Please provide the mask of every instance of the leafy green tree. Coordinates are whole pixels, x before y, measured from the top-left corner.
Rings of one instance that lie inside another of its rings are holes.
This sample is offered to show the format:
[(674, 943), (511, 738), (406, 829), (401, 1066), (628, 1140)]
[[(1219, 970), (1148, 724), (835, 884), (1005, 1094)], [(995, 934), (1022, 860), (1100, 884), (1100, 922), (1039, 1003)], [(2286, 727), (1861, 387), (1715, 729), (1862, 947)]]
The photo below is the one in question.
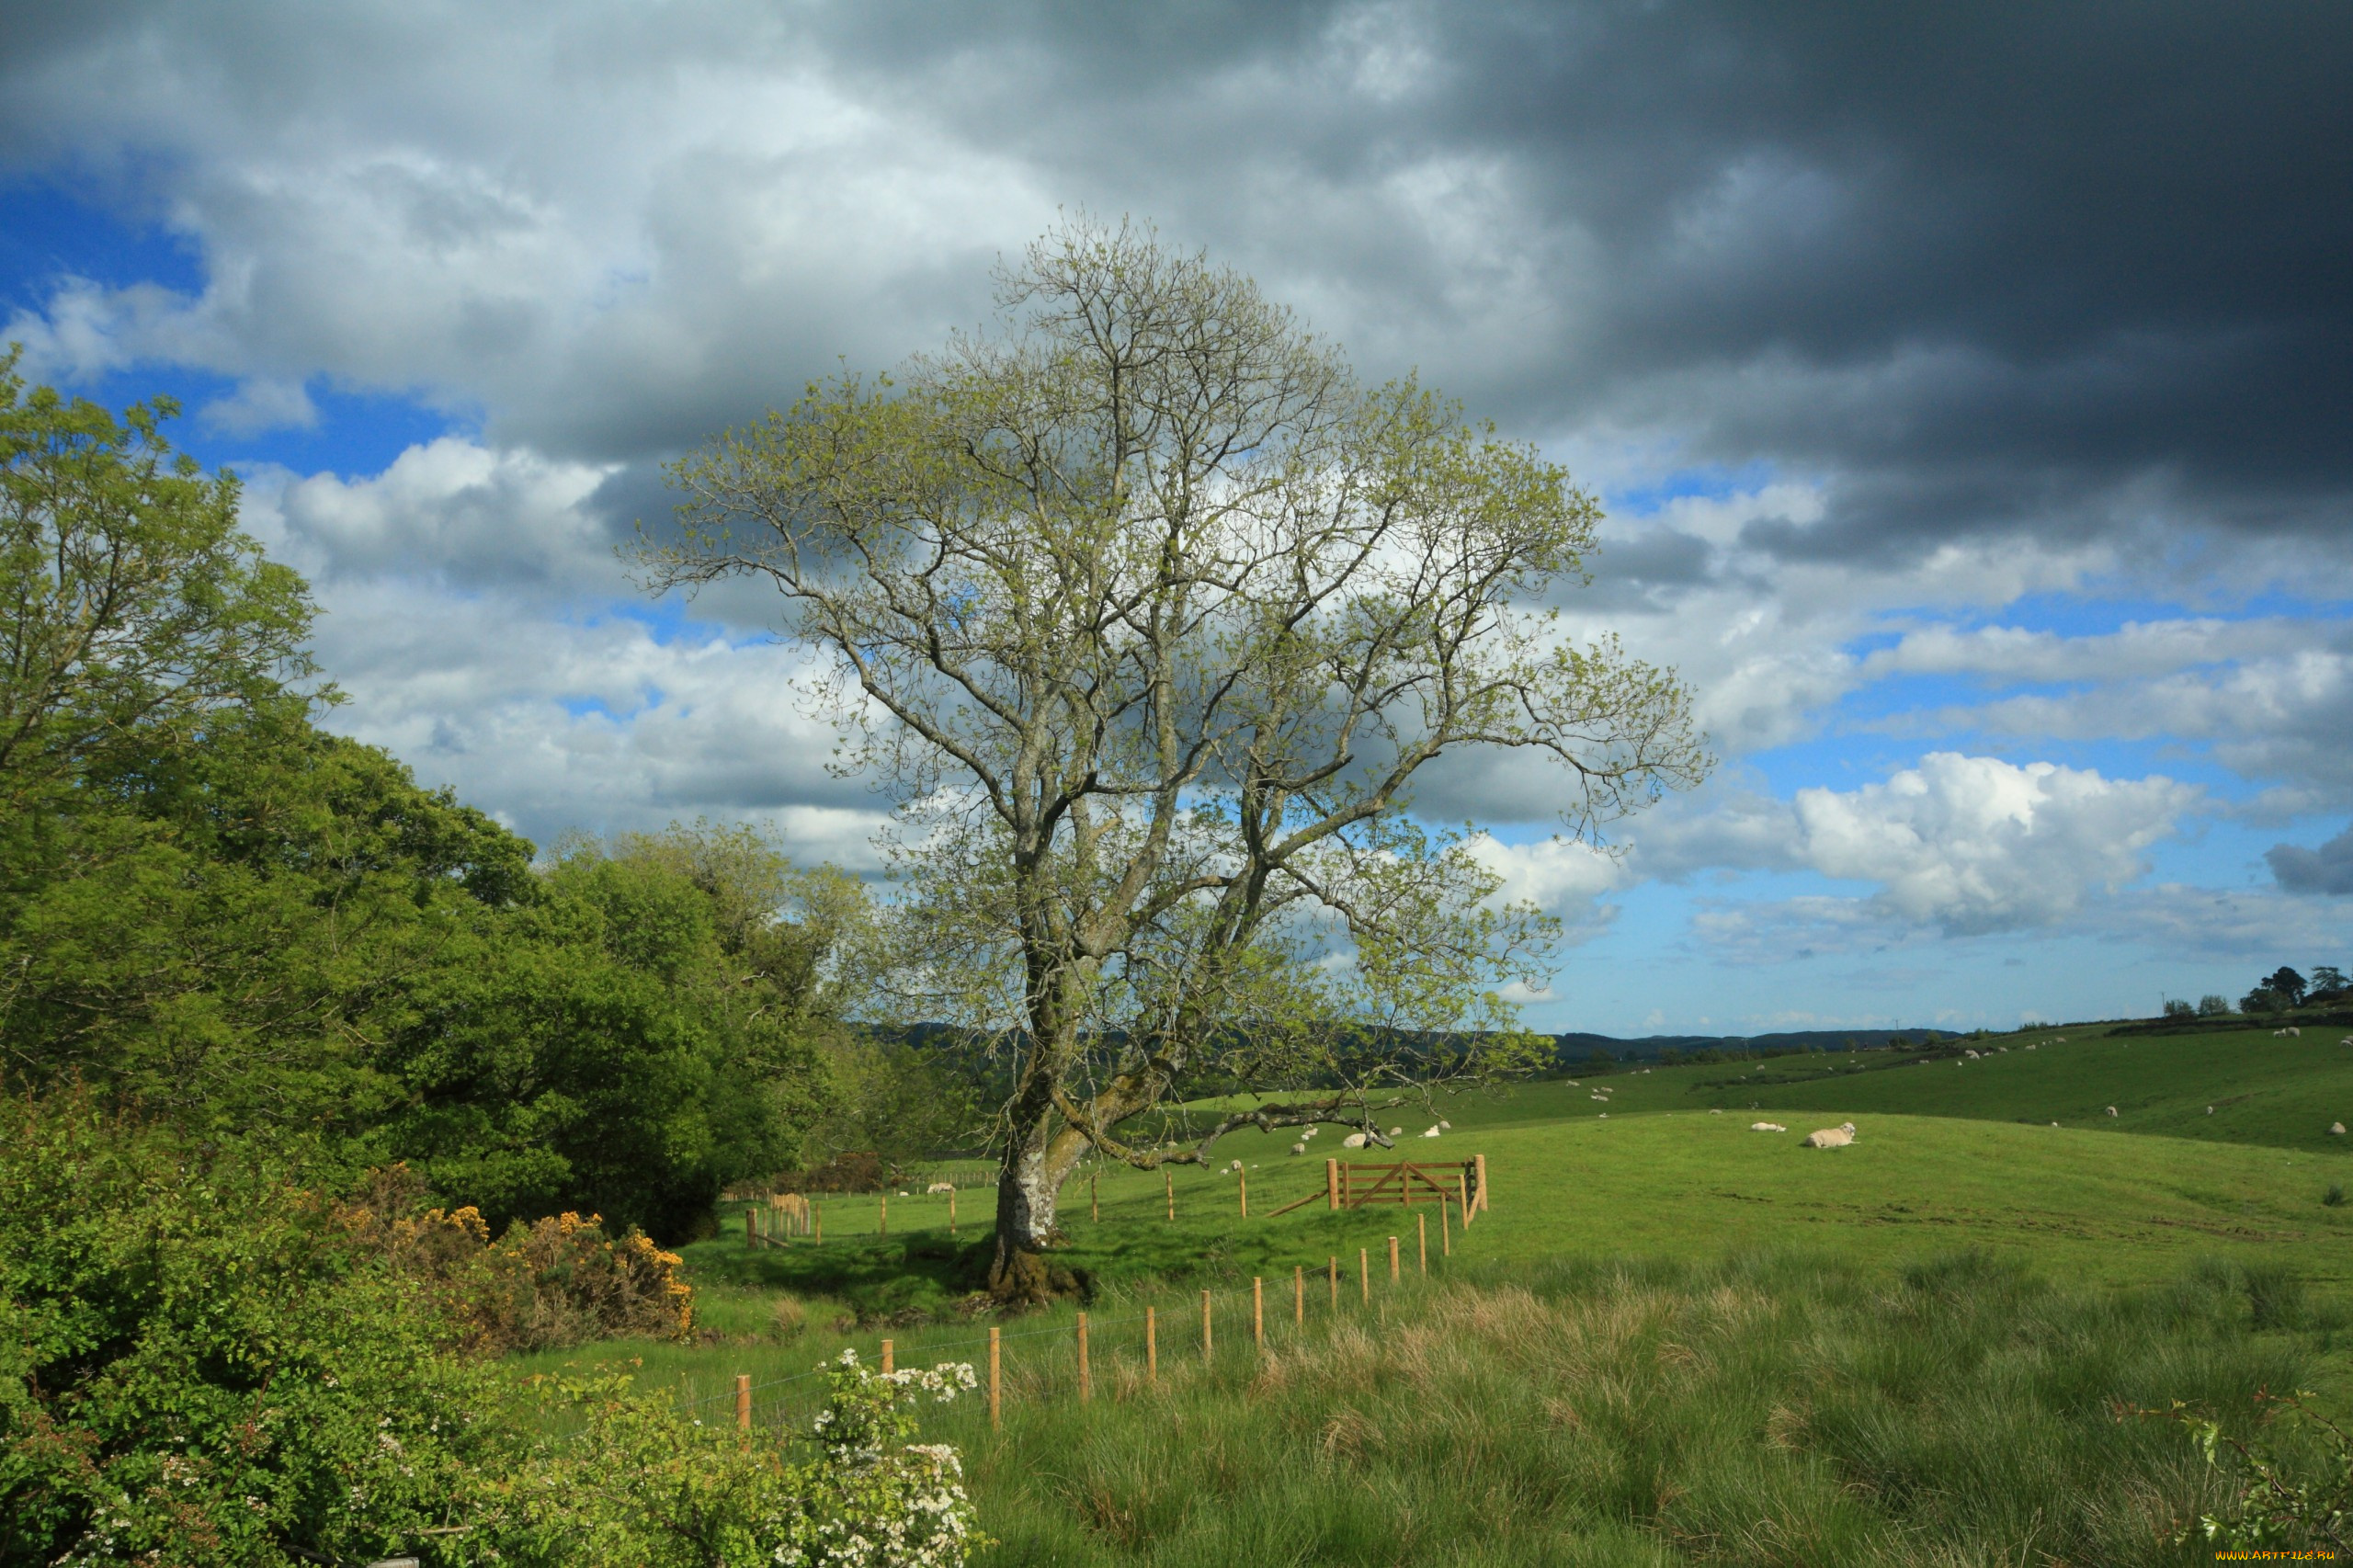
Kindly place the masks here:
[[(890, 379), (843, 378), (681, 463), (683, 540), (642, 556), (656, 590), (750, 575), (779, 591), (792, 635), (832, 657), (845, 764), (887, 781), (904, 803), (902, 971), (917, 1014), (995, 1036), (1011, 1062), (993, 1289), (1028, 1299), (1069, 1288), (1047, 1263), (1060, 1187), (1087, 1148), (1139, 1166), (1202, 1161), (1229, 1129), (1344, 1121), (1378, 1133), (1376, 1108), (1439, 1079), (1523, 1070), (1545, 1054), (1501, 995), (1544, 963), (1553, 927), (1532, 909), (1495, 905), (1496, 881), (1455, 837), (1427, 833), (1410, 816), (1413, 787), (1433, 763), (1484, 749), (1526, 752), (1560, 765), (1571, 830), (1588, 830), (1706, 772), (1681, 684), (1604, 642), (1576, 646), (1539, 606), (1582, 577), (1599, 511), (1560, 471), (1411, 381), (1372, 389), (1245, 278), (1166, 248), (1147, 232), (1081, 222), (1042, 240), (1001, 280), (1002, 333), (955, 340)], [(1191, 1127), (1162, 1113), (1202, 1077), (1282, 1092), (1277, 1101)]]
[(2279, 997), (2284, 1005), (2290, 1007), (2302, 1004), (2307, 989), (2307, 983), (2302, 975), (2291, 968), (2283, 965), (2261, 983), (2261, 988), (2268, 991)]
[(2197, 1015), (2202, 1017), (2225, 1017), (2232, 1011), (2227, 998), (2218, 994), (2207, 994), (2201, 996), (2197, 1006)]
[(258, 544), (235, 526), (239, 484), (233, 474), (208, 475), (164, 439), (160, 426), (177, 412), (169, 398), (131, 406), (119, 418), (99, 405), (27, 385), (16, 372), (17, 349), (0, 355), (0, 822), (15, 816), (37, 793), (63, 787), (112, 754), (151, 758), (189, 745), (228, 712), (267, 702), (311, 668), (304, 649), (313, 607), (299, 575), (265, 559)]
[(813, 1021), (825, 1004), (816, 974), (825, 954), (811, 923), (750, 919), (748, 912), (791, 874), (781, 859), (741, 833), (680, 830), (607, 846), (585, 839), (568, 843), (537, 881), (535, 896), (497, 923), (494, 935), (408, 988), (405, 1017), (373, 1058), (404, 1093), (365, 1140), (372, 1159), (411, 1158), (438, 1191), (478, 1204), (493, 1221), (574, 1208), (673, 1240), (694, 1235), (725, 1184), (793, 1164), (822, 1106), (823, 1071)]

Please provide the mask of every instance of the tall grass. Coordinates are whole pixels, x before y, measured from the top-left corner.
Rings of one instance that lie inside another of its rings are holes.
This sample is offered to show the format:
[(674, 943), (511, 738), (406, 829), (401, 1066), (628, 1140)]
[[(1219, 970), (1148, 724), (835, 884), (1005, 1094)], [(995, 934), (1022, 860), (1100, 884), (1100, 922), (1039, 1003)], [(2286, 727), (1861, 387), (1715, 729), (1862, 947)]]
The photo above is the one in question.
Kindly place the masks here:
[[(2165, 1540), (2181, 1523), (2226, 1505), (2225, 1488), (2175, 1425), (2134, 1414), (2184, 1400), (2248, 1430), (2257, 1389), (2290, 1390), (2308, 1376), (2317, 1310), (2285, 1278), (2210, 1264), (2169, 1284), (2127, 1291), (2072, 1290), (1967, 1253), (1890, 1276), (1787, 1256), (1749, 1256), (1710, 1267), (1563, 1262), (1465, 1268), (1448, 1279), (1381, 1291), (1370, 1311), (1348, 1290), (1336, 1316), (1316, 1294), (1305, 1331), (1291, 1328), (1289, 1287), (1269, 1297), (1269, 1354), (1256, 1357), (1229, 1297), (1212, 1366), (1199, 1363), (1196, 1296), (1163, 1301), (1159, 1386), (1146, 1387), (1129, 1302), (1097, 1303), (1092, 1404), (1078, 1403), (1066, 1313), (1008, 1326), (1006, 1424), (993, 1433), (978, 1399), (937, 1410), (926, 1437), (961, 1444), (996, 1565), (1527, 1564), (2151, 1564), (2208, 1560)], [(904, 1335), (899, 1361), (974, 1356), (971, 1326)], [(775, 1353), (778, 1367), (808, 1368), (835, 1344), (818, 1331)], [(694, 1352), (647, 1352), (656, 1381), (684, 1373)]]

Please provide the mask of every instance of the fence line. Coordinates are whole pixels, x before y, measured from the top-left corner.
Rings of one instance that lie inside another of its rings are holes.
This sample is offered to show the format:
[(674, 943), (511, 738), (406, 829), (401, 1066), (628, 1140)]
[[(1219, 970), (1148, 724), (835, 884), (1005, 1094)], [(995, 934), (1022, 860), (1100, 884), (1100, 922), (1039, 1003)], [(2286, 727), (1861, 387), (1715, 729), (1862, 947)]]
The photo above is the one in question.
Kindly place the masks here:
[[(986, 1373), (975, 1381), (984, 1392), (992, 1430), (1001, 1427), (1007, 1392), (1006, 1346), (1014, 1341), (1051, 1338), (1070, 1340), (1069, 1358), (1028, 1363), (1034, 1369), (1063, 1366), (1078, 1403), (1092, 1404), (1096, 1355), (1103, 1332), (1140, 1327), (1140, 1338), (1123, 1349), (1115, 1343), (1109, 1352), (1116, 1358), (1141, 1352), (1144, 1388), (1157, 1392), (1160, 1385), (1157, 1303), (1147, 1303), (1142, 1311), (1107, 1319), (1083, 1310), (1069, 1323), (1010, 1331), (993, 1325), (985, 1333), (926, 1344), (918, 1348), (925, 1365), (940, 1364), (949, 1351), (985, 1348)], [(819, 1391), (796, 1388), (835, 1369), (829, 1364), (805, 1372), (753, 1383), (739, 1373), (733, 1387), (678, 1406), (682, 1414), (721, 1402), (733, 1401), (738, 1426), (773, 1430), (780, 1437), (810, 1436), (793, 1428), (813, 1415), (823, 1402), (801, 1397)], [(1249, 1310), (1255, 1356), (1261, 1358), (1279, 1351), (1269, 1345), (1264, 1315), (1264, 1276), (1256, 1276), (1248, 1286), (1201, 1290), (1199, 1353), (1204, 1373), (1215, 1369), (1215, 1320), (1219, 1310)], [(1307, 1332), (1303, 1264), (1293, 1268), (1294, 1344)], [(1336, 1327), (1340, 1321), (1339, 1256), (1329, 1255), (1325, 1263), (1331, 1300), (1325, 1324)], [(1359, 1300), (1365, 1309), (1373, 1304), (1371, 1248), (1358, 1249)], [(1403, 1285), (1401, 1235), (1385, 1238), (1392, 1262), (1391, 1287)], [(877, 1358), (885, 1371), (892, 1370), (895, 1340), (879, 1337)], [(1417, 1252), (1417, 1278), (1430, 1273), (1426, 1244)], [(794, 1392), (760, 1402), (752, 1396), (788, 1389)]]

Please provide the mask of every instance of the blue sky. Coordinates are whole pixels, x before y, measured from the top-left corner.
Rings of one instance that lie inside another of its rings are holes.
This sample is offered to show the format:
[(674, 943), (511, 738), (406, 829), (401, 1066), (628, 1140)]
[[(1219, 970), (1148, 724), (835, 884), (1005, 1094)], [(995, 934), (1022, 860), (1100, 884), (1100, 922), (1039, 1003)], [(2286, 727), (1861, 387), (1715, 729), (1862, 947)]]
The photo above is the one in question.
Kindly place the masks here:
[[(1137, 214), (1249, 271), (1379, 378), (1412, 369), (1569, 466), (1608, 510), (1593, 585), (1558, 599), (1565, 624), (1679, 669), (1722, 764), (1705, 787), (1608, 829), (1608, 853), (1552, 840), (1558, 782), (1511, 759), (1439, 774), (1421, 801), (1434, 821), (1468, 822), (1509, 889), (1560, 914), (1574, 940), (1526, 1007), (1538, 1026), (1621, 1033), (2011, 1022), (2154, 1011), (2162, 995), (2238, 994), (2277, 963), (2353, 965), (2353, 317), (2341, 182), (2353, 145), (2331, 61), (2353, 62), (2342, 19), (2158, 8), (2131, 40), (2037, 14), (1897, 13), (1870, 44), (1802, 10), (1300, 5), (1256, 19), (1163, 7), (1070, 26), (1050, 7), (763, 6), (697, 0), (667, 8), (149, 7), (61, 12), (0, 51), (0, 307), (29, 375), (108, 403), (170, 394), (184, 448), (246, 476), (249, 526), (315, 584), (321, 660), (351, 699), (331, 720), (537, 837), (706, 816), (767, 823), (795, 855), (870, 869), (888, 801), (824, 769), (832, 738), (795, 695), (807, 663), (749, 590), (651, 604), (622, 575), (613, 548), (667, 508), (660, 464), (840, 365), (881, 369), (986, 313), (989, 267), (1073, 208)], [(1967, 63), (2050, 55), (2044, 86)], [(2228, 54), (2230, 81), (2184, 66)]]

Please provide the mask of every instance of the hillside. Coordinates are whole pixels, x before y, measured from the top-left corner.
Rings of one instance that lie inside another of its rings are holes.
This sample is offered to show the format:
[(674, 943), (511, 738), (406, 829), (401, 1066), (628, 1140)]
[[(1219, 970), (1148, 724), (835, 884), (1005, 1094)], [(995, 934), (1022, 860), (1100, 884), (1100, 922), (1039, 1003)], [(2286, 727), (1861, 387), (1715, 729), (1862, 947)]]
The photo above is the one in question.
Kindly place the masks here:
[[(1569, 1082), (1528, 1085), (1449, 1108), (1449, 1119), (1465, 1127), (1652, 1111), (1709, 1109), (1910, 1115), (2085, 1128), (2342, 1153), (2350, 1140), (2327, 1134), (2333, 1121), (2353, 1126), (2353, 1049), (2337, 1044), (2343, 1030), (2307, 1030), (2301, 1039), (2276, 1039), (2268, 1026), (2172, 1036), (2112, 1037), (2103, 1026), (2036, 1029), (1974, 1043), (1982, 1057), (1972, 1061), (1948, 1044), (1935, 1053), (1823, 1052), (1752, 1062), (1619, 1072)], [(1608, 1107), (1591, 1098), (1607, 1092)]]

